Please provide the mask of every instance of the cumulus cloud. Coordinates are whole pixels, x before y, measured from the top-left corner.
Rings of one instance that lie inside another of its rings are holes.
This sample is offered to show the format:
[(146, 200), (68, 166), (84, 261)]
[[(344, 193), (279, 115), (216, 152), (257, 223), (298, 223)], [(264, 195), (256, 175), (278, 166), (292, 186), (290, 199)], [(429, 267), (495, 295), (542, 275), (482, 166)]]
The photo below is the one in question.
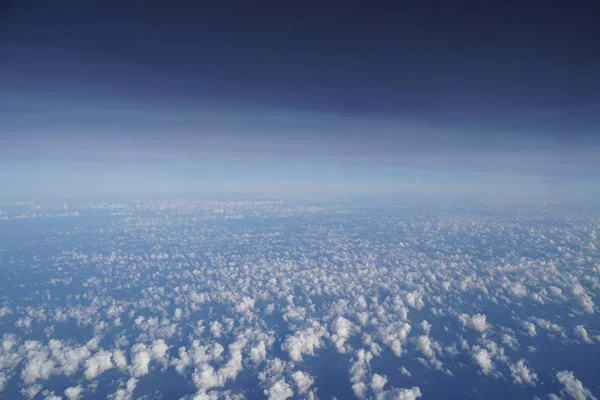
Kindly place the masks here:
[(112, 357), (112, 353), (104, 350), (100, 350), (85, 362), (85, 375), (86, 379), (90, 380), (94, 379), (102, 373), (109, 369), (113, 368)]
[(131, 400), (133, 397), (133, 393), (137, 385), (138, 381), (136, 378), (131, 377), (127, 381), (122, 387), (118, 388), (116, 392), (108, 397), (112, 400)]
[(265, 390), (265, 394), (269, 400), (284, 400), (293, 396), (294, 393), (289, 384), (282, 379), (273, 384), (272, 386)]
[(536, 326), (532, 323), (528, 321), (523, 321), (522, 324), (523, 327), (528, 334), (529, 336), (534, 337), (537, 335), (536, 328)]
[(346, 351), (344, 345), (347, 339), (351, 336), (352, 324), (349, 320), (345, 318), (340, 316), (335, 320), (334, 325), (334, 334), (332, 337), (333, 342), (334, 342), (338, 352), (343, 353)]
[(492, 362), (491, 357), (487, 349), (482, 348), (478, 346), (474, 346), (473, 351), (473, 358), (476, 363), (484, 374), (487, 375), (495, 368)]
[(583, 310), (588, 313), (594, 313), (595, 306), (590, 296), (582, 285), (578, 283), (572, 285), (571, 290), (573, 294), (574, 298), (576, 298), (580, 303)]
[(308, 374), (302, 371), (297, 371), (292, 374), (292, 378), (298, 390), (298, 394), (303, 394), (309, 390), (314, 383), (314, 378)]
[(476, 314), (472, 316), (463, 313), (458, 316), (459, 320), (463, 326), (470, 327), (481, 333), (485, 332), (488, 327), (487, 320), (486, 316), (482, 314)]
[(409, 389), (404, 389), (394, 388), (377, 394), (375, 398), (378, 400), (414, 400), (422, 396), (421, 391), (419, 387), (413, 387)]
[(65, 389), (64, 393), (67, 399), (68, 400), (78, 400), (80, 399), (83, 392), (83, 387), (79, 385), (80, 386), (73, 386), (66, 389)]
[(371, 389), (376, 393), (383, 391), (383, 389), (387, 382), (387, 377), (375, 373), (375, 374), (372, 375), (370, 385)]
[(527, 384), (535, 387), (536, 382), (538, 378), (537, 374), (526, 366), (524, 359), (520, 359), (516, 364), (509, 364), (509, 367), (514, 384)]
[(574, 331), (575, 335), (584, 342), (590, 344), (594, 343), (593, 342), (591, 338), (590, 338), (587, 331), (583, 325), (579, 325), (575, 326)]
[(581, 381), (577, 379), (572, 371), (564, 370), (563, 371), (559, 371), (556, 375), (557, 380), (563, 385), (563, 390), (574, 399), (579, 400), (584, 400), (589, 399), (593, 400), (596, 399), (589, 390), (584, 387)]
[(140, 377), (145, 375), (149, 373), (149, 365), (152, 359), (152, 354), (145, 344), (141, 343), (137, 343), (132, 347), (131, 352), (132, 356), (131, 365), (131, 373), (133, 377)]
[(290, 358), (294, 361), (301, 361), (303, 354), (313, 355), (316, 349), (320, 348), (322, 344), (321, 338), (325, 335), (326, 331), (323, 327), (318, 326), (316, 327), (310, 327), (304, 330), (295, 332), (293, 336), (288, 336), (281, 347), (288, 352)]

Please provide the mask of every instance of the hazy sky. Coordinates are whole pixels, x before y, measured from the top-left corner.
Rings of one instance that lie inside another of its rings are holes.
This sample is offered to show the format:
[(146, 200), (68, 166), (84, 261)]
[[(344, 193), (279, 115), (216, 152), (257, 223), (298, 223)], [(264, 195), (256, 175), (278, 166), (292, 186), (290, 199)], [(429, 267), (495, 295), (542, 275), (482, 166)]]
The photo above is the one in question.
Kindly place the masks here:
[(391, 193), (458, 195), (576, 196), (589, 197), (600, 195), (600, 27), (596, 2), (510, 1), (313, 1), (161, 1), (157, 0), (79, 1), (7, 1), (0, 6), (0, 198), (189, 194), (274, 194), (279, 195)]

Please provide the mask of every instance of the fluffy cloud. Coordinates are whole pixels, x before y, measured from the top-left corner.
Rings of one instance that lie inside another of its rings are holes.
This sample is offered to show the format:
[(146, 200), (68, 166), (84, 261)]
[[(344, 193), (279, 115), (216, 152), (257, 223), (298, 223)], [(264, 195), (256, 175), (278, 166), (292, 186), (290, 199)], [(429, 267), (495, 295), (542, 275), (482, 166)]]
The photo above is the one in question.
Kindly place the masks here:
[(309, 390), (314, 383), (314, 379), (308, 374), (301, 371), (297, 371), (292, 374), (292, 378), (298, 390), (298, 394), (303, 394)]
[(70, 400), (79, 400), (81, 397), (82, 392), (83, 394), (83, 388), (80, 386), (74, 386), (66, 389), (65, 389), (64, 393), (67, 399)]
[(591, 344), (593, 343), (592, 339), (589, 336), (587, 331), (583, 325), (578, 325), (574, 328), (574, 332), (576, 336), (586, 343)]
[(289, 384), (282, 379), (276, 382), (270, 387), (266, 391), (265, 389), (265, 394), (269, 400), (284, 400), (293, 396), (294, 393)]
[(91, 380), (95, 379), (99, 375), (109, 369), (113, 368), (112, 357), (112, 353), (108, 351), (102, 350), (95, 354), (85, 362), (85, 375), (86, 379)]
[(334, 342), (337, 349), (340, 353), (344, 353), (345, 349), (344, 345), (347, 339), (351, 336), (352, 324), (349, 320), (345, 318), (340, 316), (335, 320), (334, 325), (334, 334), (332, 337), (333, 342)]
[(564, 370), (563, 371), (559, 371), (556, 375), (557, 380), (563, 385), (563, 390), (568, 394), (574, 399), (579, 400), (584, 400), (589, 399), (594, 400), (595, 398), (590, 391), (583, 386), (582, 382), (577, 379), (574, 375), (572, 371)]
[(538, 378), (536, 373), (527, 367), (524, 359), (520, 359), (516, 364), (509, 364), (509, 367), (514, 384), (527, 384), (535, 387), (536, 382)]
[(485, 332), (488, 327), (487, 320), (486, 316), (482, 314), (477, 314), (470, 316), (467, 314), (460, 314), (458, 317), (462, 325), (470, 327), (481, 333)]
[(473, 351), (473, 358), (484, 374), (487, 375), (495, 368), (492, 362), (491, 357), (487, 349), (482, 348), (478, 346), (474, 346)]
[(316, 327), (311, 327), (304, 330), (295, 332), (293, 336), (288, 336), (281, 347), (288, 352), (290, 358), (294, 361), (301, 361), (303, 354), (313, 355), (316, 349), (320, 348), (322, 344), (322, 340), (321, 339), (326, 333), (323, 327), (318, 326)]
[(140, 377), (145, 375), (149, 373), (149, 365), (152, 359), (152, 354), (145, 344), (139, 343), (133, 346), (131, 350), (132, 358), (131, 369), (131, 373), (133, 377)]

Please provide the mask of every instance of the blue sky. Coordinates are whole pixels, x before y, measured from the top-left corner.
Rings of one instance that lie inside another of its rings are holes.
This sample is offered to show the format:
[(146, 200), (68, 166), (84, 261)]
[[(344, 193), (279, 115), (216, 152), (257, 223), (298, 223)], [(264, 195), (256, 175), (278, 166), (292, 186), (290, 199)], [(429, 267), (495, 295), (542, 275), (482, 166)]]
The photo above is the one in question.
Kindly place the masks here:
[(16, 1), (4, 6), (0, 52), (4, 61), (0, 66), (0, 189), (6, 198), (38, 196), (82, 196), (94, 194), (213, 194), (230, 186), (249, 193), (290, 194), (292, 185), (297, 193), (363, 193), (367, 187), (374, 192), (509, 195), (594, 197), (598, 181), (600, 140), (597, 133), (600, 111), (599, 50), (592, 3), (527, 2), (482, 4), (461, 1), (451, 7), (440, 2), (311, 3), (229, 2), (178, 3), (60, 2), (51, 5)]

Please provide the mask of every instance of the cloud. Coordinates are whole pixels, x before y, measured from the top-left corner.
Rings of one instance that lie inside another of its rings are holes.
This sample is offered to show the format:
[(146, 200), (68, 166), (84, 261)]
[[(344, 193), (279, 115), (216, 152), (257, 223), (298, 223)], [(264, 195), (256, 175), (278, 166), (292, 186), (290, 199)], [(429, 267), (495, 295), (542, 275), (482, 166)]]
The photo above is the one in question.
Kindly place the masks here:
[(294, 393), (289, 384), (282, 379), (273, 384), (272, 386), (265, 390), (265, 394), (269, 400), (284, 400), (293, 396)]
[(383, 389), (387, 382), (387, 377), (375, 373), (375, 374), (372, 375), (370, 385), (371, 389), (376, 393), (383, 391)]
[(462, 325), (470, 327), (481, 333), (485, 332), (488, 327), (487, 320), (486, 316), (482, 314), (477, 314), (470, 316), (467, 314), (460, 314), (458, 317)]
[(301, 394), (307, 392), (314, 383), (314, 378), (308, 374), (302, 371), (297, 371), (292, 374), (292, 378), (298, 390), (298, 393)]
[(509, 364), (509, 367), (514, 384), (527, 384), (533, 386), (535, 386), (538, 377), (536, 373), (528, 368), (525, 364), (525, 359), (521, 359), (515, 364)]
[(343, 353), (346, 351), (344, 345), (347, 339), (350, 337), (352, 329), (352, 322), (345, 318), (340, 316), (335, 320), (334, 325), (334, 334), (332, 337), (333, 342), (334, 342), (338, 352)]
[(528, 334), (529, 336), (534, 337), (537, 335), (536, 328), (534, 324), (528, 321), (523, 321), (522, 324), (525, 330)]
[(376, 399), (379, 400), (414, 400), (422, 396), (421, 391), (419, 387), (413, 387), (409, 389), (405, 389), (393, 388), (387, 391), (383, 392), (377, 394)]
[(494, 368), (489, 352), (485, 349), (478, 346), (473, 346), (473, 358), (484, 374), (488, 375)]
[(303, 354), (313, 355), (316, 349), (320, 348), (322, 344), (321, 338), (325, 335), (326, 331), (322, 326), (317, 326), (313, 327), (310, 327), (302, 331), (295, 332), (293, 336), (288, 336), (281, 347), (287, 351), (290, 357), (294, 361), (301, 361)]
[(583, 325), (579, 325), (575, 326), (574, 331), (575, 335), (580, 338), (583, 342), (590, 344), (594, 343), (593, 342), (592, 339), (588, 336), (588, 332), (587, 331)]
[(138, 343), (133, 346), (131, 350), (132, 358), (131, 369), (131, 373), (133, 377), (140, 377), (145, 375), (149, 373), (149, 364), (152, 359), (152, 353), (148, 349), (146, 345), (142, 343)]
[(588, 313), (594, 313), (595, 306), (591, 298), (584, 287), (581, 284), (577, 283), (571, 286), (571, 290), (574, 296), (580, 303), (584, 311)]
[(582, 382), (577, 379), (572, 371), (564, 370), (563, 371), (559, 371), (556, 375), (557, 380), (563, 385), (563, 390), (568, 394), (575, 400), (585, 400), (587, 399), (594, 400), (596, 399), (588, 389), (584, 388)]
[(86, 379), (91, 380), (95, 379), (99, 375), (109, 369), (113, 368), (114, 366), (112, 362), (112, 353), (104, 350), (100, 350), (90, 358), (85, 361), (85, 375)]
[(83, 394), (83, 387), (79, 385), (80, 386), (75, 386), (65, 389), (64, 393), (67, 399), (68, 400), (79, 400), (81, 397), (82, 392)]
[(133, 393), (137, 385), (138, 381), (136, 378), (131, 377), (127, 381), (122, 387), (118, 388), (116, 392), (108, 397), (113, 400), (131, 400), (133, 397)]

